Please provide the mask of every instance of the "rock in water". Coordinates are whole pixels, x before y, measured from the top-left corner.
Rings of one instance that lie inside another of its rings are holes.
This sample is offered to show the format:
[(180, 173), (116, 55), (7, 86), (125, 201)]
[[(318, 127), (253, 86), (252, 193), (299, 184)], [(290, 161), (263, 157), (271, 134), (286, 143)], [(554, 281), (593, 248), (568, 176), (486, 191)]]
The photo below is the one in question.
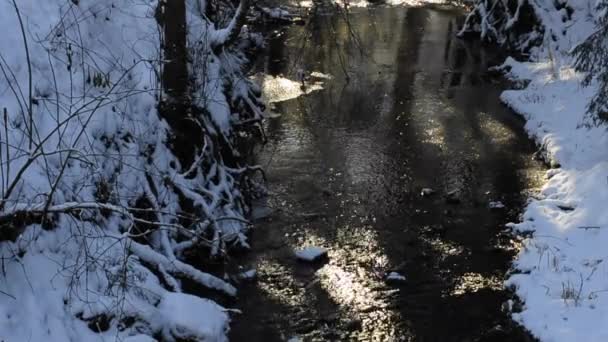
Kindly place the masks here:
[(323, 260), (328, 258), (328, 251), (324, 248), (315, 246), (311, 246), (295, 252), (297, 259), (308, 262), (314, 262)]
[(390, 284), (395, 284), (402, 283), (406, 281), (406, 277), (402, 275), (399, 273), (393, 271), (393, 272), (388, 273), (386, 277), (386, 282)]
[(246, 281), (250, 281), (254, 280), (257, 276), (257, 271), (254, 269), (250, 269), (252, 270), (245, 271), (238, 274), (238, 279), (241, 280)]
[(430, 195), (434, 194), (434, 190), (430, 188), (424, 188), (422, 189), (421, 190), (421, 196), (425, 197), (432, 196)]
[(262, 205), (258, 206), (254, 206), (251, 215), (251, 219), (255, 221), (263, 220), (268, 218), (269, 217), (273, 214), (274, 210), (268, 206), (265, 206)]
[(500, 201), (491, 201), (488, 206), (489, 206), (490, 209), (501, 209), (505, 208), (505, 205)]
[(446, 194), (446, 202), (449, 204), (459, 204), (461, 201), (460, 195), (461, 195), (459, 190), (452, 190)]

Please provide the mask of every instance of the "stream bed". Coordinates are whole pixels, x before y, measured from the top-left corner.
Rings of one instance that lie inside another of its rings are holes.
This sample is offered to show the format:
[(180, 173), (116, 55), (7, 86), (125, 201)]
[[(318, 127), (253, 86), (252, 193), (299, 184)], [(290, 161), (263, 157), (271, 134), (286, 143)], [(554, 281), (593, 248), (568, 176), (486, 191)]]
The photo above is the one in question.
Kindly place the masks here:
[[(499, 77), (488, 72), (488, 67), (501, 62), (500, 56), (474, 42), (462, 41), (455, 36), (464, 13), (457, 10), (379, 6), (336, 12), (330, 8), (315, 8), (303, 25), (276, 27), (256, 67), (270, 106), (266, 129), (268, 143), (259, 149), (255, 159), (267, 172), (269, 196), (256, 210), (266, 218), (258, 220), (251, 237), (252, 250), (235, 260), (246, 269), (256, 268), (257, 279), (240, 284), (238, 307), (244, 313), (234, 318), (230, 335), (232, 341), (286, 341), (292, 338), (309, 341), (532, 341), (523, 329), (511, 321), (504, 309), (512, 295), (501, 286), (517, 249), (504, 224), (518, 219), (528, 193), (539, 186), (545, 167), (532, 157), (536, 149), (523, 130), (523, 120), (501, 104), (499, 96), (504, 86)], [(319, 246), (328, 250), (327, 262), (307, 263), (295, 259), (294, 252), (308, 246)], [(406, 278), (387, 282), (386, 275), (393, 272)]]

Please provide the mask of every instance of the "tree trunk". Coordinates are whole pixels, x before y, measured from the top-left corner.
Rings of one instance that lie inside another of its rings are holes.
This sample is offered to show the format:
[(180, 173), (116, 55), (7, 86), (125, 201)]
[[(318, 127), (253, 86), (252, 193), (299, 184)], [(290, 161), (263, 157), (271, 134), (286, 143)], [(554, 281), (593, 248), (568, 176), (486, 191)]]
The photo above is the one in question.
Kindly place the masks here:
[(187, 55), (186, 33), (186, 13), (185, 0), (162, 0), (159, 5), (161, 14), (160, 24), (162, 25), (164, 33), (164, 66), (162, 76), (162, 85), (166, 96), (165, 101), (165, 109), (162, 113), (172, 126), (180, 121), (185, 117), (189, 110)]
[(187, 42), (186, 8), (185, 0), (161, 0), (157, 9), (156, 18), (164, 33), (164, 43), (162, 47), (164, 55), (163, 71), (161, 77), (162, 86), (164, 93), (159, 105), (159, 113), (168, 123), (172, 130), (172, 138), (170, 142), (172, 149), (184, 166), (193, 160), (195, 149), (199, 142), (197, 138), (202, 141), (202, 133), (196, 124), (191, 120), (191, 101), (189, 93), (188, 57)]

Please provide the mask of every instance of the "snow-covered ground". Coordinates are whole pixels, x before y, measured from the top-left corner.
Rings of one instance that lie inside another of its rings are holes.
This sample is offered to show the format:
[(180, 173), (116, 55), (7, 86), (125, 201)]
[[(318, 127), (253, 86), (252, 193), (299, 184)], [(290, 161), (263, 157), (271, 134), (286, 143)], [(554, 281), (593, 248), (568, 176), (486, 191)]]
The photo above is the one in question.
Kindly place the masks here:
[[(608, 211), (605, 206), (608, 201), (608, 136), (605, 125), (594, 126), (587, 112), (587, 105), (597, 89), (593, 84), (588, 87), (581, 86), (582, 75), (574, 71), (569, 50), (593, 31), (593, 16), (589, 9), (594, 7), (594, 1), (567, 1), (575, 9), (571, 20), (562, 20), (561, 11), (542, 11), (546, 31), (556, 32), (557, 39), (548, 40), (539, 48), (534, 50), (530, 61), (521, 63), (509, 58), (503, 66), (512, 80), (530, 83), (522, 89), (505, 91), (502, 95), (502, 100), (527, 119), (526, 129), (544, 150), (553, 167), (546, 175), (547, 180), (538, 198), (531, 199), (523, 216), (523, 222), (509, 225), (518, 231), (534, 233), (526, 239), (514, 265), (518, 271), (507, 280), (507, 284), (515, 286), (517, 294), (524, 302), (523, 310), (513, 316), (542, 341), (562, 342), (577, 341), (608, 341), (608, 249)], [(551, 1), (540, 1), (536, 4), (547, 4)]]
[[(153, 341), (152, 336), (161, 336), (166, 342), (175, 339), (223, 341), (228, 330), (229, 311), (209, 300), (182, 293), (181, 284), (184, 278), (232, 297), (237, 291), (227, 280), (208, 274), (185, 262), (184, 251), (204, 247), (216, 254), (230, 242), (246, 245), (243, 201), (236, 179), (244, 171), (227, 167), (212, 157), (213, 139), (201, 135), (199, 158), (191, 165), (182, 165), (169, 146), (170, 128), (156, 110), (162, 95), (158, 74), (161, 62), (159, 28), (155, 18), (156, 0), (15, 0), (0, 0), (0, 190), (0, 341)], [(241, 70), (246, 60), (236, 49), (214, 56), (209, 45), (226, 38), (226, 30), (217, 29), (200, 14), (200, 1), (188, 0), (187, 4), (192, 64), (197, 90), (192, 100), (209, 115), (195, 119), (210, 134), (229, 136), (237, 120), (247, 121), (231, 111), (232, 105), (252, 101), (249, 93), (254, 87)], [(179, 207), (186, 197), (198, 211), (196, 216), (184, 216), (187, 210)], [(181, 224), (182, 219), (193, 220), (187, 226)]]
[(533, 236), (524, 242), (524, 246), (515, 263), (516, 268), (525, 273), (511, 275), (507, 283), (516, 286), (518, 294), (525, 303), (523, 312), (514, 315), (542, 341), (608, 341), (608, 264), (603, 260), (608, 256), (606, 249), (608, 242), (608, 215), (605, 207), (608, 199), (608, 138), (605, 127), (587, 128), (583, 125), (585, 121), (586, 106), (594, 88), (582, 88), (579, 82), (581, 77), (568, 68), (561, 70), (559, 78), (554, 78), (549, 62), (520, 64), (509, 61), (514, 67), (511, 76), (532, 79), (531, 84), (524, 90), (504, 92), (502, 99), (527, 119), (526, 129), (546, 149), (551, 160), (559, 163), (561, 167), (547, 171), (547, 180), (538, 199), (533, 199), (525, 210), (523, 222), (513, 225), (518, 231), (534, 231)]

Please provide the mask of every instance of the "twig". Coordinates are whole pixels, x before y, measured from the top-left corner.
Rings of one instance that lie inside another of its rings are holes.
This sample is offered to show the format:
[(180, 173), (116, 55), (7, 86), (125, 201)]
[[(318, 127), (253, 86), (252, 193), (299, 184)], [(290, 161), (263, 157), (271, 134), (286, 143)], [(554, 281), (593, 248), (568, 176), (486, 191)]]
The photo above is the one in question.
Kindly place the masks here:
[(28, 109), (29, 121), (29, 149), (33, 148), (32, 147), (33, 141), (33, 112), (32, 83), (32, 71), (31, 60), (29, 52), (28, 41), (27, 42), (26, 31), (22, 19), (19, 8), (17, 5), (16, 0), (12, 0), (19, 22), (25, 50), (26, 55), (26, 59), (28, 70), (28, 77), (29, 99)]

